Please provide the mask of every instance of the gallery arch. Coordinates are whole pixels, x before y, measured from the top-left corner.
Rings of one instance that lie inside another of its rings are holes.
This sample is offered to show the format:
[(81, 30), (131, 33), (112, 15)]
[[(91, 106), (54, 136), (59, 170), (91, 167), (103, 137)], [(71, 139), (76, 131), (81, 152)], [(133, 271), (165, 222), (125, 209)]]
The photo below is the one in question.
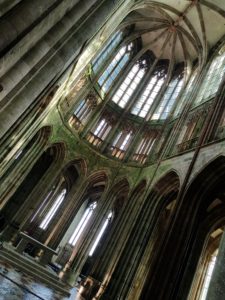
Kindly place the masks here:
[[(2, 214), (7, 222), (4, 224), (7, 224), (9, 219), (11, 221), (9, 225), (7, 225), (5, 235), (10, 226), (15, 228), (11, 228), (11, 234), (7, 233), (7, 238), (11, 237), (12, 232), (23, 222), (30, 216), (25, 214), (30, 210), (30, 207), (34, 205), (31, 202), (32, 197), (37, 193), (37, 186), (44, 186), (43, 182), (43, 178), (47, 178), (56, 167), (57, 169), (57, 163), (63, 158), (64, 154), (64, 149), (63, 145), (58, 144), (54, 144), (43, 151), (43, 148), (41, 156), (38, 152), (39, 157), (34, 164), (24, 179), (14, 193), (7, 202), (4, 206), (2, 210)], [(26, 217), (24, 220), (24, 215)]]
[[(218, 222), (224, 218), (223, 211), (223, 192), (222, 184), (224, 176), (224, 157), (220, 156), (213, 161), (200, 172), (192, 182), (187, 190), (183, 199), (179, 204), (180, 208), (178, 209), (170, 228), (174, 228), (174, 230), (170, 232), (162, 249), (161, 255), (165, 251), (174, 258), (170, 262), (171, 271), (168, 275), (168, 282), (174, 278), (173, 280), (177, 280), (177, 284), (179, 287), (179, 291), (175, 290), (171, 291), (171, 295), (183, 296), (188, 297), (189, 291), (202, 250), (213, 229), (217, 226), (222, 226)], [(147, 299), (149, 293), (153, 294), (158, 290), (152, 281), (146, 288), (143, 294), (143, 299)], [(183, 265), (182, 276), (176, 277), (178, 273), (174, 269), (181, 265), (176, 256), (179, 251), (179, 259), (186, 262)], [(154, 271), (157, 278), (158, 274), (157, 268), (162, 268), (165, 257), (163, 255), (161, 261), (155, 267)], [(176, 239), (176, 247), (172, 246), (175, 236), (179, 235), (180, 230), (185, 230), (186, 234), (184, 235), (180, 235), (180, 239)], [(196, 233), (201, 231), (201, 236), (196, 237)], [(162, 291), (159, 297), (164, 297)], [(185, 215), (187, 221), (188, 222), (184, 222)], [(195, 242), (200, 244), (195, 246)], [(168, 253), (171, 253), (169, 251), (173, 252), (173, 255)], [(166, 270), (169, 270), (168, 265)], [(187, 215), (191, 216), (188, 218), (188, 220)]]

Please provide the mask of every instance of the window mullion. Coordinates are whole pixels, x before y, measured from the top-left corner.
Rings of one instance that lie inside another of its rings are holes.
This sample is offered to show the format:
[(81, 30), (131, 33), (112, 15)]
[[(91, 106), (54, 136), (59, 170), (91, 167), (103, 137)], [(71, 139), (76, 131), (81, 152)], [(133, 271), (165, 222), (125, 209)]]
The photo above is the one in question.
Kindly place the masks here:
[(135, 78), (140, 70), (140, 68), (138, 68), (138, 69), (135, 74), (134, 72), (132, 78), (130, 82), (122, 94), (118, 102), (117, 101), (118, 106), (122, 100), (124, 95), (127, 91), (132, 83), (134, 78)]
[(105, 123), (102, 129), (101, 128), (101, 132), (99, 134), (99, 138), (102, 138), (107, 130), (108, 126), (109, 126), (108, 123)]
[[(149, 93), (140, 109), (138, 113), (139, 116), (139, 112), (140, 113), (147, 102), (153, 91), (156, 85), (158, 84), (159, 79), (158, 77), (155, 83), (152, 87), (152, 88)], [(151, 107), (151, 104), (150, 106), (147, 113), (145, 114), (147, 115)]]
[[(118, 32), (118, 33), (111, 42), (109, 40), (109, 43), (106, 47), (103, 52), (100, 51), (96, 58), (93, 60), (92, 64), (92, 68), (93, 70), (95, 75), (98, 75), (100, 71), (100, 77), (102, 72), (103, 74), (103, 69), (105, 69), (105, 67), (112, 58), (114, 54), (114, 51), (111, 50), (118, 50), (121, 44), (122, 35), (121, 37), (114, 49), (112, 46), (113, 43), (121, 32)], [(97, 68), (97, 69), (98, 70), (94, 71), (94, 68), (98, 63), (101, 59), (102, 56), (105, 55), (106, 52), (106, 59), (104, 63), (104, 58)], [(109, 49), (110, 54), (107, 58), (107, 53)], [(102, 66), (101, 64), (102, 62)]]
[[(101, 84), (101, 87), (103, 87), (105, 83), (110, 77), (114, 71), (118, 66), (123, 59), (124, 57), (127, 53), (126, 51), (123, 55), (122, 54), (120, 58), (118, 62), (117, 60), (117, 62), (113, 68), (110, 73), (109, 72), (107, 76)], [(107, 71), (107, 68), (106, 68), (102, 74), (106, 71)]]
[(164, 112), (171, 100), (174, 94), (174, 93), (176, 90), (179, 84), (180, 80), (177, 80), (177, 81), (170, 95), (170, 96), (167, 101), (164, 105), (164, 106), (161, 113), (159, 117), (159, 120), (161, 118)]

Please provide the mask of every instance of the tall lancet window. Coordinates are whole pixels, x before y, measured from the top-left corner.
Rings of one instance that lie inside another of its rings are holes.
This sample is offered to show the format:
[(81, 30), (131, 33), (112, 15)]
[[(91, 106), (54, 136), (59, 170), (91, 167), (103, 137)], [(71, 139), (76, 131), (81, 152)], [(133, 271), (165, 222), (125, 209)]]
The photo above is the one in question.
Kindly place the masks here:
[(179, 94), (183, 85), (183, 79), (182, 75), (181, 75), (171, 80), (168, 87), (166, 90), (164, 95), (159, 103), (159, 104), (154, 113), (151, 119), (153, 120), (166, 119), (168, 116)]
[(101, 88), (103, 92), (107, 93), (115, 80), (129, 60), (130, 57), (132, 52), (133, 45), (132, 43), (128, 45), (123, 47), (118, 51), (116, 55), (107, 67), (99, 78), (98, 83)]
[(148, 84), (145, 88), (142, 94), (137, 102), (136, 102), (131, 111), (132, 114), (137, 115), (141, 117), (145, 117), (150, 109), (156, 97), (160, 91), (162, 87), (165, 80), (166, 75), (165, 70), (158, 70), (156, 71), (155, 71)]
[(112, 212), (110, 212), (107, 217), (107, 218), (102, 226), (100, 231), (91, 249), (89, 253), (89, 256), (92, 256), (94, 254), (95, 250), (97, 247), (100, 241), (108, 226), (112, 218)]
[(197, 96), (195, 105), (196, 104), (198, 104), (209, 99), (215, 95), (219, 87), (224, 75), (225, 71), (225, 52), (222, 52), (224, 53), (218, 55), (213, 61), (210, 66), (208, 71), (200, 88), (200, 90)]
[(109, 56), (113, 51), (118, 46), (122, 39), (122, 32), (118, 31), (119, 32), (114, 33), (110, 39), (108, 40), (106, 44), (100, 52), (94, 59), (92, 62), (92, 68), (94, 72), (95, 73), (96, 73), (100, 70), (102, 66)]
[(174, 116), (176, 116), (181, 113), (181, 112), (184, 107), (185, 101), (186, 101), (190, 100), (188, 99), (193, 89), (193, 85), (195, 80), (198, 73), (198, 69), (196, 69), (194, 73), (192, 75), (184, 91), (184, 93), (182, 93), (182, 95), (179, 101), (176, 106), (175, 113), (174, 111)]
[[(59, 209), (66, 195), (66, 189), (63, 189), (59, 195), (56, 198), (49, 209), (39, 226), (40, 228), (44, 230), (47, 229), (48, 226)], [(42, 202), (45, 203), (48, 199), (50, 195), (49, 193), (48, 195), (44, 201)], [(41, 213), (41, 207), (39, 212)]]
[(146, 72), (147, 66), (147, 62), (144, 58), (143, 60), (138, 61), (132, 68), (112, 98), (112, 101), (119, 105), (120, 107), (124, 108), (131, 98), (133, 94)]
[(97, 202), (92, 202), (85, 211), (84, 214), (81, 219), (71, 237), (69, 240), (69, 244), (72, 244), (70, 245), (75, 246), (81, 235), (85, 229), (93, 213), (93, 212), (97, 205)]

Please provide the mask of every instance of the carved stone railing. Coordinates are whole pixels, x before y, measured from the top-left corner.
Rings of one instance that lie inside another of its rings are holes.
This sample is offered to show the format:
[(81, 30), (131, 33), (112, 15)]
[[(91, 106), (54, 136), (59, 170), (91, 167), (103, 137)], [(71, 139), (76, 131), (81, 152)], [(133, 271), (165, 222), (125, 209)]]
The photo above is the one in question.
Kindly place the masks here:
[(144, 164), (146, 161), (148, 157), (149, 156), (145, 154), (141, 154), (135, 153), (133, 156), (132, 160), (139, 163)]
[(217, 139), (221, 139), (225, 138), (225, 126), (219, 126), (217, 129), (215, 137)]
[(81, 121), (82, 120), (80, 120), (74, 115), (70, 118), (69, 123), (69, 124), (72, 128), (73, 127), (77, 130), (78, 130), (83, 127), (83, 125)]
[(103, 140), (97, 136), (90, 132), (89, 132), (86, 138), (89, 143), (90, 143), (94, 146), (98, 148), (103, 142)]
[(29, 242), (29, 244), (31, 244), (36, 247), (40, 250), (42, 250), (42, 254), (39, 259), (39, 256), (38, 258), (39, 262), (43, 265), (47, 265), (51, 260), (53, 256), (59, 254), (54, 250), (45, 245), (31, 237), (25, 233), (24, 232), (20, 232), (19, 235), (21, 237), (21, 241), (19, 243), (16, 248), (16, 251), (22, 254), (26, 248)]
[(198, 137), (191, 139), (181, 143), (177, 145), (177, 151), (178, 153), (182, 152), (195, 148), (197, 145)]
[(126, 150), (122, 150), (117, 147), (113, 146), (110, 147), (111, 154), (112, 156), (122, 160), (124, 157), (126, 152), (124, 151)]

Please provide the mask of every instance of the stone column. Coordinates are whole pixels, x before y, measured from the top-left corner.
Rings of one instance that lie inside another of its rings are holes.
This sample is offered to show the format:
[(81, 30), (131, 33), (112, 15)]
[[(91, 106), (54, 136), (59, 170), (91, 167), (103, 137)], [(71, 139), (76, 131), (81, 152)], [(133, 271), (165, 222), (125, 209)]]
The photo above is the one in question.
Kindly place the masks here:
[(225, 234), (224, 232), (220, 243), (219, 251), (217, 257), (216, 262), (212, 276), (209, 287), (207, 295), (206, 300), (224, 300), (225, 290)]
[(120, 257), (124, 249), (129, 236), (136, 221), (138, 214), (142, 206), (143, 201), (143, 197), (139, 194), (129, 198), (126, 204), (120, 214), (117, 218), (113, 223), (111, 227), (107, 237), (104, 242), (100, 254), (98, 255), (98, 259), (92, 269), (88, 278), (93, 279), (93, 284), (95, 283), (100, 284), (100, 289), (98, 288), (96, 299), (100, 297), (106, 288), (110, 280), (114, 270), (118, 263)]
[(113, 267), (109, 277), (102, 283), (106, 291), (102, 294), (100, 298), (101, 300), (106, 299), (127, 299), (127, 294), (143, 255), (147, 244), (154, 228), (155, 223), (155, 219), (156, 219), (161, 208), (155, 208), (155, 199), (153, 195), (152, 199), (147, 198), (144, 202), (140, 209), (137, 213), (136, 218), (133, 222), (131, 228), (129, 232), (129, 236), (125, 239), (125, 236), (123, 236), (124, 242), (123, 248), (120, 252), (120, 257), (118, 257), (117, 262)]
[(19, 231), (23, 228), (25, 228), (27, 223), (35, 209), (37, 209), (40, 204), (43, 200), (43, 198), (47, 191), (54, 181), (57, 176), (58, 176), (60, 168), (59, 169), (59, 164), (56, 163), (51, 167), (50, 168), (37, 185), (25, 201), (18, 211), (15, 212), (14, 217), (10, 220), (10, 224), (6, 227), (2, 233), (2, 238), (6, 241), (13, 239), (17, 236), (18, 231)]
[(5, 171), (1, 176), (0, 185), (1, 202), (0, 200), (0, 209), (3, 209), (7, 202), (11, 197), (26, 177), (27, 175), (35, 164), (42, 154), (43, 150), (43, 145), (34, 144), (29, 150), (16, 159), (15, 157), (10, 158), (13, 162), (12, 163), (7, 170), (6, 168)]
[[(7, 104), (5, 108), (4, 113), (0, 115), (0, 134), (4, 135), (7, 131), (25, 112), (38, 98), (43, 91), (48, 88), (51, 83), (62, 76), (71, 66), (79, 54), (82, 46), (87, 40), (91, 40), (96, 33), (105, 25), (108, 17), (112, 15), (122, 2), (119, 0), (115, 1), (107, 0), (93, 5), (93, 2), (89, 0), (87, 5), (87, 1), (79, 1), (79, 5), (70, 10), (66, 18), (57, 24), (53, 34), (46, 36), (46, 40), (42, 41), (41, 49), (36, 45), (29, 54), (24, 59), (23, 64), (27, 64), (29, 70), (23, 78), (10, 93), (10, 102), (6, 96), (1, 102), (2, 107)], [(10, 70), (5, 79), (3, 87), (2, 98), (7, 95), (7, 90), (13, 88), (7, 85), (8, 82), (15, 82), (15, 78), (21, 78), (21, 73), (17, 74), (16, 71), (21, 69), (18, 65), (16, 69)], [(51, 40), (57, 36), (60, 31), (62, 38), (52, 45)], [(44, 50), (45, 55), (41, 60), (37, 59)], [(78, 18), (78, 14), (83, 17)], [(26, 81), (26, 85), (24, 87), (24, 81)], [(21, 89), (18, 93), (19, 85)], [(7, 30), (2, 31), (7, 33)], [(37, 69), (37, 62), (39, 64)], [(65, 26), (67, 27), (65, 32)]]

